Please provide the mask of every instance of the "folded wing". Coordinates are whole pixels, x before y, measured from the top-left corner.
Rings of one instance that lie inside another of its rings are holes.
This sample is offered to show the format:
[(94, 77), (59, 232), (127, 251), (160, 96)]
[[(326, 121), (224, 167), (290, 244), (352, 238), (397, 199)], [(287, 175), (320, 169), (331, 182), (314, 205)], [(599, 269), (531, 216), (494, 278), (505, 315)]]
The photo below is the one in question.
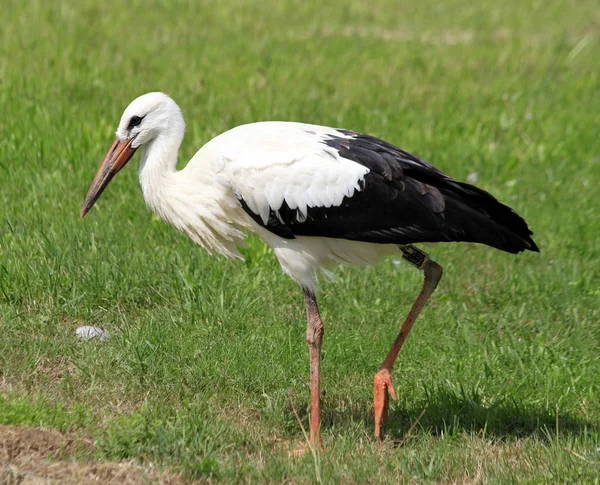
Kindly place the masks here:
[[(511, 209), (483, 190), (468, 184), (457, 182), (429, 163), (380, 139), (350, 131), (293, 123), (259, 123), (249, 126), (248, 141), (227, 161), (227, 169), (236, 183), (232, 188), (245, 211), (260, 225), (283, 238), (294, 238), (298, 236), (315, 236), (339, 238), (385, 244), (405, 244), (422, 242), (465, 241), (481, 243), (512, 253), (528, 250), (538, 251), (526, 222)], [(270, 143), (253, 143), (257, 136), (268, 136)]]

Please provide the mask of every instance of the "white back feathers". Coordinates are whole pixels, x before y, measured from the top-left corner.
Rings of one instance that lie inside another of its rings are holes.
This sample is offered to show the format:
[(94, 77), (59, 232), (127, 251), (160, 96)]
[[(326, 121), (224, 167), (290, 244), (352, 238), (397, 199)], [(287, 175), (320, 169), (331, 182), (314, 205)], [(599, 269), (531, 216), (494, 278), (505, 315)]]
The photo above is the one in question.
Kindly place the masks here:
[(221, 171), (237, 197), (245, 202), (251, 211), (259, 215), (265, 225), (272, 210), (276, 216), (284, 201), (290, 209), (297, 209), (299, 223), (307, 218), (307, 208), (339, 206), (345, 197), (351, 197), (356, 190), (360, 190), (360, 183), (369, 169), (359, 164), (343, 158), (322, 142), (333, 134), (340, 135), (336, 130), (319, 126), (287, 122), (260, 122), (235, 128), (213, 139), (198, 153), (199, 157), (208, 156), (215, 157), (217, 152), (223, 161)]

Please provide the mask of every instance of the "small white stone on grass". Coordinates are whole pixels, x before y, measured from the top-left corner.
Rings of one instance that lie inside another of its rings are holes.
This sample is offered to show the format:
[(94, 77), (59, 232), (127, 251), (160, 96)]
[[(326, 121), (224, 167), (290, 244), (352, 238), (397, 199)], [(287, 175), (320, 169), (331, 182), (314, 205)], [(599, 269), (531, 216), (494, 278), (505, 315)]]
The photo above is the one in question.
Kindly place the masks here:
[(103, 341), (109, 338), (109, 333), (97, 327), (93, 326), (81, 326), (76, 329), (75, 333), (77, 337), (81, 338), (83, 340), (90, 340), (96, 338)]

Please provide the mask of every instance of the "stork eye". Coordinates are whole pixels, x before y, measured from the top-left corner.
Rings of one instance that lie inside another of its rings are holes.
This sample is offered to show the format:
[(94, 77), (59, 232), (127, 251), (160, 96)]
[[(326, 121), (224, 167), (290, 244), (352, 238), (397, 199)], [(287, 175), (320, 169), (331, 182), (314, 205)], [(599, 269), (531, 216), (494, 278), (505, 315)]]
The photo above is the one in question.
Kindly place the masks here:
[(142, 121), (143, 117), (135, 116), (133, 116), (130, 120), (128, 127), (129, 130), (139, 125)]

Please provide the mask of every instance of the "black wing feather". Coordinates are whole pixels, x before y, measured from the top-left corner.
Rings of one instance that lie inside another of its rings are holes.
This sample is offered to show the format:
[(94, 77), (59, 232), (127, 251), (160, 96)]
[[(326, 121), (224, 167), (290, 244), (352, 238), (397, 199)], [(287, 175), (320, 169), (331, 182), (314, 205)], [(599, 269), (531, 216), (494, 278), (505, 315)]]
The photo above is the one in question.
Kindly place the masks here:
[(285, 202), (278, 211), (271, 210), (267, 224), (241, 200), (242, 207), (258, 223), (281, 237), (318, 236), (387, 244), (406, 244), (422, 242), (457, 241), (479, 242), (512, 253), (528, 250), (538, 251), (526, 222), (510, 208), (496, 200), (492, 195), (474, 186), (454, 180), (431, 164), (393, 145), (371, 136), (344, 130), (338, 130), (343, 136), (332, 136), (323, 143), (338, 151), (340, 156), (363, 165), (369, 169), (359, 191), (343, 199), (342, 204), (334, 207), (309, 207), (306, 219), (295, 209), (290, 209)]

